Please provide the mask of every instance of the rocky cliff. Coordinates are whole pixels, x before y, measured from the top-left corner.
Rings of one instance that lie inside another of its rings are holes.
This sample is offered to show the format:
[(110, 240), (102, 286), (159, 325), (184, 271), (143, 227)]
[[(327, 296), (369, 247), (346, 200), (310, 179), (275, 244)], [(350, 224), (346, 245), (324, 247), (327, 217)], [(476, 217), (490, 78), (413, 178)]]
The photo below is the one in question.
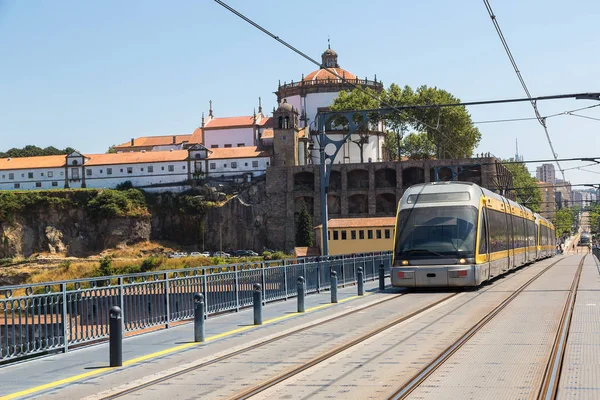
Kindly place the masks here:
[[(9, 216), (0, 214), (0, 258), (23, 256), (27, 257), (35, 253), (45, 252), (65, 254), (69, 256), (82, 257), (115, 247), (148, 240), (168, 240), (183, 246), (203, 250), (253, 249), (257, 251), (269, 246), (268, 223), (269, 205), (264, 182), (249, 187), (237, 195), (224, 200), (224, 193), (213, 193), (212, 197), (201, 191), (202, 194), (181, 196), (171, 195), (153, 195), (144, 213), (138, 212), (129, 216), (111, 215), (110, 209), (104, 202), (94, 208), (75, 202), (57, 205), (46, 202), (16, 209)], [(224, 201), (214, 202), (215, 198)]]

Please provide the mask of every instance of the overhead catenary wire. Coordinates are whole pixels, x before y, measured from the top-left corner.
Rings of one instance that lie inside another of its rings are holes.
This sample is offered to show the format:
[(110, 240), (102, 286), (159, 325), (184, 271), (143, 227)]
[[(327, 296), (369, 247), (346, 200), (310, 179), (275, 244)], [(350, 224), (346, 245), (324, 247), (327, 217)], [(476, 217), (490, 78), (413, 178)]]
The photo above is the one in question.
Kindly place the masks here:
[(305, 53), (285, 41), (265, 28), (250, 19), (221, 0), (213, 0), (218, 4), (259, 30), (288, 48), (302, 57), (333, 75), (344, 83), (362, 92), (372, 98), (392, 109), (404, 115), (413, 121), (422, 125), (439, 133), (447, 139), (447, 143), (454, 146), (459, 154), (464, 152), (454, 141), (450, 140), (450, 137), (436, 126), (431, 125), (424, 122), (411, 115), (407, 114), (402, 110), (392, 105), (381, 98), (365, 90), (359, 85), (352, 82), (336, 72), (336, 71), (323, 65)]
[[(491, 7), (489, 0), (483, 0), (485, 6), (507, 55), (520, 82), (527, 96), (531, 99), (532, 97), (528, 88), (514, 58), (500, 27), (496, 17)], [(566, 181), (565, 174), (558, 161), (558, 157), (551, 140), (547, 127), (546, 120), (541, 115), (537, 107), (537, 103), (532, 99), (530, 102), (533, 108), (536, 117), (544, 129), (545, 134), (557, 166), (562, 175), (564, 181)]]
[[(478, 121), (472, 123), (474, 124), (500, 123), (509, 122), (515, 122), (533, 120), (538, 120), (538, 117), (527, 117), (525, 118), (518, 118), (504, 119), (490, 120)], [(571, 113), (573, 113), (584, 110), (600, 106), (600, 104), (596, 104), (590, 106), (562, 112), (541, 117), (545, 119), (561, 116), (575, 115)], [(578, 114), (574, 116), (579, 116)], [(587, 117), (590, 118), (592, 117)], [(568, 169), (563, 169), (566, 170)]]

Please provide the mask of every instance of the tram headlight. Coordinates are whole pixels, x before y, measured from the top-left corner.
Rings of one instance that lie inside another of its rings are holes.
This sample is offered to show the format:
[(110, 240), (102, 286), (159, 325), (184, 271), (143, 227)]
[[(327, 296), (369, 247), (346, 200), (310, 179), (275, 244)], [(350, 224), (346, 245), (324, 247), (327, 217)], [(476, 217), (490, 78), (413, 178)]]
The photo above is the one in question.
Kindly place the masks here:
[(466, 263), (466, 259), (464, 258), (462, 258), (458, 260), (459, 265), (460, 264), (464, 264)]
[(409, 264), (408, 260), (402, 260), (401, 264), (404, 266), (410, 265)]

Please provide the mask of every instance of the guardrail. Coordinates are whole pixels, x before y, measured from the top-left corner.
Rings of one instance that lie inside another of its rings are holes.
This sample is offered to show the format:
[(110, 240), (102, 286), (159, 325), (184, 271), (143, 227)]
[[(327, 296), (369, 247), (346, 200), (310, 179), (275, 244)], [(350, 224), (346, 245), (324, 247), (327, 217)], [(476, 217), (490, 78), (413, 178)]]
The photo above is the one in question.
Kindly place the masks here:
[(330, 272), (336, 270), (340, 286), (356, 283), (357, 267), (363, 267), (364, 278), (373, 280), (378, 277), (379, 267), (382, 263), (389, 274), (391, 264), (391, 252), (381, 253), (257, 262), (124, 275), (1, 287), (0, 292), (0, 362), (21, 358), (53, 351), (67, 352), (70, 347), (108, 339), (108, 314), (110, 307), (117, 305), (122, 309), (123, 332), (138, 332), (162, 326), (168, 328), (171, 324), (193, 319), (193, 294), (204, 293), (207, 315), (233, 311), (252, 305), (253, 283), (261, 283), (263, 292), (263, 298), (266, 303), (296, 296), (296, 281), (299, 276), (305, 276), (307, 294), (330, 289)]

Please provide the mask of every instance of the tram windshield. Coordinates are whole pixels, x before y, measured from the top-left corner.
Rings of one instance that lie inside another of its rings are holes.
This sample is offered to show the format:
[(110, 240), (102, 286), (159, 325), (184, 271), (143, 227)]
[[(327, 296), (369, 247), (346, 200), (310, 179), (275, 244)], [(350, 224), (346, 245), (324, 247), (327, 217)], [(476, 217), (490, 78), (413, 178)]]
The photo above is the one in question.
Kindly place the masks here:
[(473, 257), (476, 238), (477, 208), (471, 206), (445, 206), (441, 207), (427, 207), (411, 208), (400, 211), (397, 223), (395, 254), (397, 258), (408, 259), (421, 259), (463, 257)]

